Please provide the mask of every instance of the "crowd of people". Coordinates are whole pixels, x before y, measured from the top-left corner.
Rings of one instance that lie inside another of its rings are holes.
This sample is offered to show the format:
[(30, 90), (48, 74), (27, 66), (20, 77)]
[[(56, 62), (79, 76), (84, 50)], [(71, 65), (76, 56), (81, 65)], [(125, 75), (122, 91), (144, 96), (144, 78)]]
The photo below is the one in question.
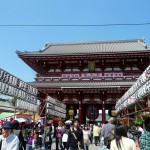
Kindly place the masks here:
[(42, 125), (40, 122), (29, 127), (27, 127), (25, 123), (21, 123), (21, 125), (18, 121), (10, 122), (5, 122), (0, 133), (0, 150), (31, 150), (35, 149), (40, 150), (44, 145), (44, 150), (51, 150), (52, 143), (52, 139), (56, 137), (56, 150), (89, 150), (89, 145), (94, 144), (102, 148), (104, 146), (105, 149), (116, 150), (150, 150), (150, 118), (145, 119), (144, 124), (144, 130), (141, 126), (137, 125), (130, 127), (123, 125), (115, 124), (113, 119), (111, 118), (104, 124), (98, 123), (92, 124), (88, 124), (80, 125), (78, 120), (76, 119), (72, 121), (72, 124), (65, 124), (61, 121), (58, 122), (57, 126), (53, 125), (53, 120), (49, 120), (46, 126)]

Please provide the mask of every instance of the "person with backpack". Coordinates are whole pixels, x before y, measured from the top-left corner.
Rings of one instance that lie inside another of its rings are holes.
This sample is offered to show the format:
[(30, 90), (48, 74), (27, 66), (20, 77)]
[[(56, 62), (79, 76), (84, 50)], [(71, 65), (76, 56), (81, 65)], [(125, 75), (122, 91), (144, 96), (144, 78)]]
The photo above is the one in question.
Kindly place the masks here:
[(68, 138), (66, 146), (66, 149), (65, 150), (69, 149), (70, 150), (82, 150), (84, 149), (83, 134), (82, 130), (79, 128), (79, 123), (78, 119), (74, 119), (73, 123), (73, 127), (71, 127), (68, 133)]
[(109, 122), (102, 127), (101, 138), (103, 137), (104, 139), (104, 145), (108, 147), (106, 148), (110, 148), (110, 144), (111, 142), (115, 137), (114, 131), (115, 129), (115, 125), (112, 123), (114, 123), (114, 119), (112, 117), (107, 121)]
[(62, 132), (62, 137), (63, 149), (67, 148), (66, 147), (67, 142), (68, 138), (69, 128), (70, 130), (70, 124), (66, 124), (66, 125)]

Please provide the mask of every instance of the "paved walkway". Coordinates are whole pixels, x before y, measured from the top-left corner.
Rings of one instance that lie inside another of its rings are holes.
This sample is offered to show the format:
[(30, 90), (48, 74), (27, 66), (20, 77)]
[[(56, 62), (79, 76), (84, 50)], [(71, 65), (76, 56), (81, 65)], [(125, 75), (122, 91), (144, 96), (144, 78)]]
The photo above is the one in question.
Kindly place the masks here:
[[(90, 150), (100, 150), (100, 145), (99, 143), (96, 147), (95, 144), (90, 144), (89, 149)], [(53, 139), (52, 149), (50, 150), (56, 150), (55, 140)], [(42, 150), (44, 150), (44, 147), (42, 147)], [(39, 150), (39, 149), (38, 148), (38, 150)]]

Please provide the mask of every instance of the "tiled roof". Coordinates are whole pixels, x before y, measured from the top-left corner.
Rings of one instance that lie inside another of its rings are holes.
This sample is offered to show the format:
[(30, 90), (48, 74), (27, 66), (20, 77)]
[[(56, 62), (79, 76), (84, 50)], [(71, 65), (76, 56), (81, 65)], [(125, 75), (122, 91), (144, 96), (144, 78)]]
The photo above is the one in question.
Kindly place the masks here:
[(85, 54), (90, 53), (94, 54), (105, 53), (112, 53), (116, 52), (119, 53), (124, 52), (128, 52), (149, 51), (150, 49), (145, 43), (143, 39), (134, 39), (130, 40), (123, 40), (103, 41), (87, 42), (83, 42), (65, 43), (46, 43), (44, 49), (38, 51), (28, 52), (23, 52), (17, 51), (17, 54), (20, 55), (61, 55), (68, 54), (66, 55), (77, 54)]
[(57, 88), (64, 88), (62, 87), (67, 88), (107, 88), (118, 87), (118, 88), (123, 86), (128, 87), (129, 87), (136, 81), (124, 81), (108, 82), (110, 81), (106, 82), (92, 81), (66, 81), (56, 82), (52, 81), (50, 82), (30, 82), (29, 84), (33, 85), (31, 86), (39, 87), (43, 87), (47, 88), (45, 87), (50, 88), (48, 87)]

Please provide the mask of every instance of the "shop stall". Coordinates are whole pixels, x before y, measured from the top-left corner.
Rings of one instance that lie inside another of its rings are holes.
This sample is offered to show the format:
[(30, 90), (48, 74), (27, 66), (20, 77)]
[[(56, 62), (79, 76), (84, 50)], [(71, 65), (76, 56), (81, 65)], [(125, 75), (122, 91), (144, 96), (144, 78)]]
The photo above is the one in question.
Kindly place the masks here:
[(146, 117), (150, 116), (150, 64), (143, 73), (133, 85), (118, 101), (116, 104), (115, 108), (117, 112), (120, 119), (127, 118), (128, 118), (128, 125), (129, 123), (129, 119), (133, 119), (134, 117), (134, 123), (136, 123), (141, 124), (143, 119)]
[[(37, 93), (38, 93), (37, 89), (28, 84), (27, 83), (12, 75), (6, 71), (0, 68), (0, 94), (3, 95), (3, 99), (0, 99), (0, 113), (7, 112), (12, 112), (15, 114), (12, 116), (14, 119), (21, 118), (20, 116), (15, 113), (19, 113), (17, 112), (24, 114), (25, 112), (31, 115), (38, 113), (39, 109), (39, 101), (37, 97)], [(8, 101), (7, 97), (11, 97)], [(24, 117), (22, 116), (22, 118), (26, 118)], [(6, 119), (7, 121), (7, 118), (3, 118)], [(1, 117), (1, 113), (0, 115)]]
[[(37, 99), (38, 90), (27, 83), (14, 76), (0, 68), (0, 94), (5, 95), (2, 97), (7, 97), (7, 96), (11, 97), (11, 100), (7, 100), (7, 98), (3, 100), (0, 100), (0, 112), (13, 112), (12, 118), (15, 119), (26, 118), (24, 119), (35, 121), (35, 120), (39, 121), (39, 119), (43, 120), (43, 117), (45, 121), (46, 119), (47, 118), (66, 118), (66, 105), (65, 105), (61, 102), (49, 96), (44, 100), (45, 104), (42, 109), (43, 110), (45, 110), (45, 116), (41, 116), (42, 110), (40, 113), (39, 110), (40, 100)], [(3, 118), (4, 120), (2, 121), (6, 121), (7, 119), (8, 118)], [(17, 115), (19, 113), (18, 112), (22, 114), (21, 116)]]

